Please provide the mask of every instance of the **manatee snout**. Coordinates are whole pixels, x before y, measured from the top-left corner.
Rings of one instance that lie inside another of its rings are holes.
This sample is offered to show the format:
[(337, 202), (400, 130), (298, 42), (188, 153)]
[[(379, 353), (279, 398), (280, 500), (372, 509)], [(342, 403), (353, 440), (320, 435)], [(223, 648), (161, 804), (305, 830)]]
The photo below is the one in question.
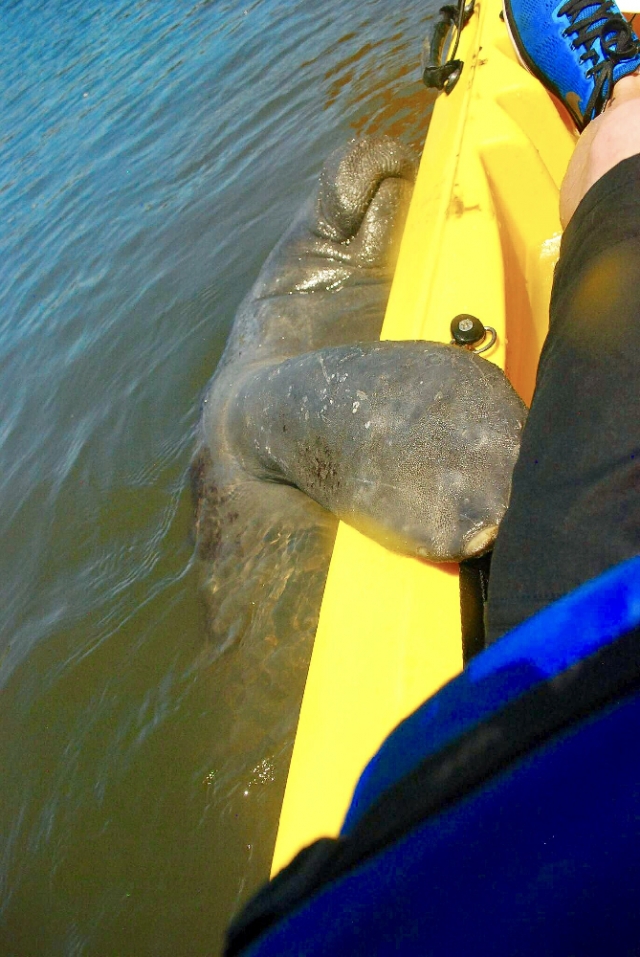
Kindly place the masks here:
[(503, 491), (501, 503), (486, 500), (486, 496), (480, 493), (481, 500), (476, 508), (470, 508), (464, 504), (459, 505), (456, 491), (449, 492), (452, 508), (447, 509), (448, 515), (434, 530), (429, 521), (427, 528), (416, 528), (407, 539), (416, 542), (414, 552), (417, 557), (430, 561), (460, 561), (481, 556), (492, 548), (507, 507), (509, 490), (504, 482), (498, 482), (498, 487)]
[(485, 476), (485, 484), (474, 490), (475, 494), (469, 503), (465, 501), (460, 505), (458, 517), (451, 516), (449, 540), (446, 550), (449, 555), (457, 555), (456, 561), (479, 557), (492, 549), (499, 527), (507, 510), (511, 487), (510, 477), (514, 461), (496, 463), (491, 477)]
[(456, 539), (459, 543), (461, 559), (477, 558), (492, 548), (498, 533), (499, 527), (507, 511), (511, 490), (511, 476), (519, 450), (521, 429), (525, 418), (523, 413), (520, 423), (514, 420), (510, 426), (506, 423), (508, 430), (507, 434), (512, 437), (512, 442), (505, 445), (498, 443), (498, 447), (490, 450), (479, 482), (473, 493), (465, 498), (459, 512)]
[(498, 531), (499, 523), (491, 523), (474, 531), (466, 536), (463, 541), (462, 556), (465, 559), (473, 558), (481, 556), (491, 549), (495, 541)]
[(446, 480), (423, 491), (411, 503), (407, 485), (400, 485), (394, 493), (376, 504), (379, 528), (377, 535), (370, 524), (368, 534), (394, 550), (432, 562), (458, 562), (484, 554), (492, 548), (501, 522), (507, 509), (510, 490), (510, 478), (515, 459), (505, 464), (498, 463), (483, 475), (469, 469), (470, 496), (476, 500), (472, 507), (458, 484), (449, 484)]

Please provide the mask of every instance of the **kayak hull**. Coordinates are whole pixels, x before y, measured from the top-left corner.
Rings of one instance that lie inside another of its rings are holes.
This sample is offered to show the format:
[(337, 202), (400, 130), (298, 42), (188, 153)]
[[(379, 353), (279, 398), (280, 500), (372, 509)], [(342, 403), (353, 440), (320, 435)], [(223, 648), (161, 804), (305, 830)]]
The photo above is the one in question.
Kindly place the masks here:
[[(496, 343), (484, 356), (504, 369), (525, 403), (531, 401), (539, 353), (547, 331), (550, 290), (561, 237), (558, 209), (559, 188), (577, 137), (568, 113), (517, 63), (496, 0), (480, 0), (461, 36), (457, 56), (465, 62), (461, 77), (450, 94), (440, 94), (431, 121), (405, 229), (381, 338), (449, 341), (451, 319), (468, 312), (496, 330)], [(296, 736), (273, 861), (274, 874), (300, 849), (320, 836), (338, 833), (361, 770), (392, 729), (463, 668), (458, 566), (435, 565), (391, 553), (341, 523), (333, 553)]]

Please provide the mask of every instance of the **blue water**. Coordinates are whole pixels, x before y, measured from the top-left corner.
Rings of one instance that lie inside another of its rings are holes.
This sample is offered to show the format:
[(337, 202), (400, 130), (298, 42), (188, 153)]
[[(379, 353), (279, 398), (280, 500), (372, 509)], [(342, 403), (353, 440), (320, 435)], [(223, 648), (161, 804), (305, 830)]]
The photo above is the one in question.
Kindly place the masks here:
[(0, 953), (17, 957), (60, 955), (201, 955), (218, 953), (224, 926), (241, 900), (268, 874), (282, 770), (269, 753), (236, 784), (245, 799), (241, 815), (216, 792), (216, 772), (223, 749), (229, 697), (208, 649), (189, 536), (190, 502), (185, 483), (200, 399), (223, 347), (235, 310), (269, 251), (310, 189), (325, 155), (356, 132), (391, 132), (420, 149), (434, 98), (419, 85), (419, 48), (437, 3), (311, 2), (192, 0), (0, 0), (0, 541), (0, 768)]

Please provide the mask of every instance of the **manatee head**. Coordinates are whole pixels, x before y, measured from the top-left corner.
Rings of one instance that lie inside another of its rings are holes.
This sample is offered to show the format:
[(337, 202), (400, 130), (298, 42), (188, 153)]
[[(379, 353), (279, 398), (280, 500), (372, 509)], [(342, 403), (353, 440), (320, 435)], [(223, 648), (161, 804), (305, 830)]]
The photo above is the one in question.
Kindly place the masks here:
[(526, 409), (499, 368), (462, 348), (429, 342), (380, 342), (317, 350), (252, 375), (241, 392), (232, 429), (242, 444), (245, 467), (261, 478), (292, 483), (342, 519), (392, 549), (434, 561), (460, 561), (490, 549), (509, 502), (512, 472), (517, 458)]
[(458, 561), (480, 555), (491, 548), (509, 503), (512, 472), (517, 458), (526, 410), (500, 370), (483, 360), (455, 347), (391, 348), (383, 344), (388, 357), (394, 352), (393, 369), (382, 375), (371, 395), (362, 388), (357, 411), (351, 414), (366, 438), (359, 443), (356, 427), (352, 425), (351, 488), (350, 502), (343, 518), (392, 549), (432, 561)]

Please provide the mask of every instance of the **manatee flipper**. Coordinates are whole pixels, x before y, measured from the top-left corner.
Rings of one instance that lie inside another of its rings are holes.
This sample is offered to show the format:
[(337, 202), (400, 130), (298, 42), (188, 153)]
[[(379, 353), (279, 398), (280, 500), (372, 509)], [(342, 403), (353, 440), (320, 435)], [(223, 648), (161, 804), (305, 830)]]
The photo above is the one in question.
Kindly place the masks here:
[(355, 140), (333, 153), (324, 164), (317, 193), (303, 207), (301, 212), (267, 259), (252, 293), (254, 300), (292, 293), (335, 292), (352, 282), (361, 287), (369, 282), (390, 283), (396, 262), (403, 225), (413, 190), (416, 167), (414, 156), (405, 146), (387, 135), (376, 139)]
[(344, 242), (357, 234), (374, 195), (384, 180), (398, 179), (413, 183), (415, 176), (415, 164), (412, 154), (398, 141), (388, 136), (382, 136), (375, 139), (352, 140), (347, 146), (332, 153), (325, 162), (320, 177), (320, 184), (315, 206), (315, 228), (319, 235), (338, 242)]
[(430, 342), (384, 342), (322, 349), (251, 371), (243, 380), (230, 413), (230, 427), (244, 471), (259, 479), (292, 484), (347, 522), (388, 547), (435, 561), (458, 561), (480, 554), (490, 548), (508, 504), (513, 466), (517, 458), (526, 409), (500, 369), (493, 364), (461, 348)]

